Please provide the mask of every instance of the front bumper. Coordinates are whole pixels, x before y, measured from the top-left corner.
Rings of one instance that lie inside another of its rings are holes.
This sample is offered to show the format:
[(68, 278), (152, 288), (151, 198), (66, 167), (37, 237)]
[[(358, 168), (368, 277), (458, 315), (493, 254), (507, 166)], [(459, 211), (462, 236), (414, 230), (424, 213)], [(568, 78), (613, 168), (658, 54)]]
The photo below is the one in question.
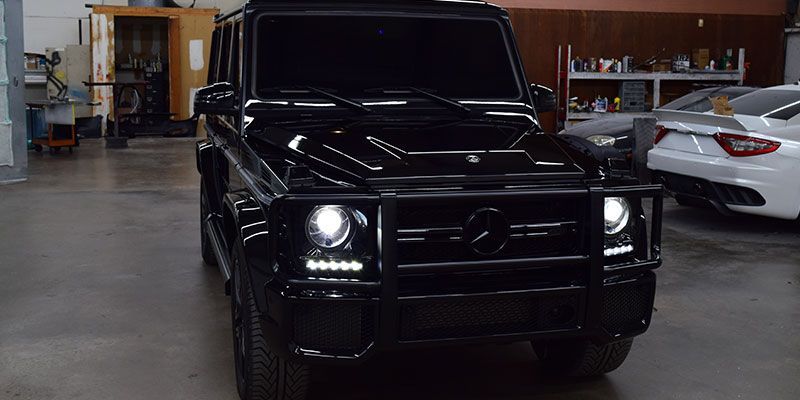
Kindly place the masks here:
[[(649, 328), (655, 290), (655, 274), (651, 271), (660, 266), (661, 186), (595, 189), (573, 191), (570, 195), (586, 197), (588, 207), (585, 252), (567, 257), (550, 257), (522, 259), (404, 265), (398, 263), (396, 218), (398, 198), (393, 196), (380, 197), (381, 241), (380, 281), (368, 282), (275, 279), (263, 281), (266, 297), (263, 308), (265, 331), (272, 350), (285, 357), (304, 363), (356, 363), (366, 360), (377, 352), (417, 347), (476, 343), (507, 342), (567, 338), (583, 338), (598, 342), (608, 342), (639, 335)], [(653, 198), (646, 249), (633, 260), (615, 264), (613, 259), (604, 257), (603, 208), (604, 197)], [(531, 196), (565, 196), (564, 191), (530, 193)]]

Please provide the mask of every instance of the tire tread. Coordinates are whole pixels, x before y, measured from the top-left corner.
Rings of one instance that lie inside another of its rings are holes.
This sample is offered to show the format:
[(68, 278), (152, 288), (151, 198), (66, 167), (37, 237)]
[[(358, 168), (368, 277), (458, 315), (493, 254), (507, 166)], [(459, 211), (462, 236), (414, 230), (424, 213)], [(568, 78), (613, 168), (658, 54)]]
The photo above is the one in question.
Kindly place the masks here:
[(310, 375), (308, 366), (287, 361), (280, 358), (270, 350), (265, 339), (261, 321), (261, 315), (258, 310), (252, 288), (246, 271), (242, 276), (245, 292), (244, 304), (246, 308), (247, 325), (249, 329), (248, 339), (250, 358), (246, 393), (241, 400), (302, 400), (306, 398), (310, 382)]
[(588, 377), (602, 375), (614, 371), (622, 365), (627, 357), (632, 347), (633, 339), (626, 339), (621, 341), (598, 345), (588, 342), (575, 342), (534, 345), (536, 353), (549, 372), (574, 377)]

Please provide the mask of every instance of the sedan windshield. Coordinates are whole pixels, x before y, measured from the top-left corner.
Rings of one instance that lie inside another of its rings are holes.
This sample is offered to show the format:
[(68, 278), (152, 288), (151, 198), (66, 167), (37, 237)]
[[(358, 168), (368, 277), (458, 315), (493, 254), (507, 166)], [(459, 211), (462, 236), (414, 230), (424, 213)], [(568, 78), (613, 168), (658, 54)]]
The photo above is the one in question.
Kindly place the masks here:
[(386, 97), (385, 91), (375, 89), (391, 87), (414, 88), (449, 99), (518, 99), (522, 93), (512, 62), (501, 24), (496, 20), (413, 17), (340, 16), (263, 16), (258, 23), (259, 32), (256, 47), (255, 92), (258, 97), (269, 98), (275, 95), (269, 88), (282, 87), (318, 87), (348, 98)]

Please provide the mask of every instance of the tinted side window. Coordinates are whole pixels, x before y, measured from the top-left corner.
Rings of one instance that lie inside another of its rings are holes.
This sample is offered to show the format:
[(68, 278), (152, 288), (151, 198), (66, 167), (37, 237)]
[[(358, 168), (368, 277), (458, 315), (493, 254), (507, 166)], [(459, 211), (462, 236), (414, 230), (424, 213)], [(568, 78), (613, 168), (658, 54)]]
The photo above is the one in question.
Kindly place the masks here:
[(223, 27), (220, 45), (221, 50), (220, 53), (220, 58), (217, 78), (217, 82), (230, 82), (230, 62), (231, 50), (232, 28), (232, 24), (227, 24)]
[(800, 113), (800, 90), (760, 90), (749, 95), (743, 96), (729, 103), (734, 109), (736, 114), (749, 115), (784, 120), (789, 120)]
[(217, 72), (219, 53), (220, 29), (215, 29), (212, 35), (208, 73), (208, 77), (207, 82), (209, 85), (215, 83), (217, 78)]
[(241, 81), (241, 22), (237, 22), (233, 27), (233, 31), (231, 49), (231, 65), (229, 77), (229, 82), (231, 82), (238, 91)]

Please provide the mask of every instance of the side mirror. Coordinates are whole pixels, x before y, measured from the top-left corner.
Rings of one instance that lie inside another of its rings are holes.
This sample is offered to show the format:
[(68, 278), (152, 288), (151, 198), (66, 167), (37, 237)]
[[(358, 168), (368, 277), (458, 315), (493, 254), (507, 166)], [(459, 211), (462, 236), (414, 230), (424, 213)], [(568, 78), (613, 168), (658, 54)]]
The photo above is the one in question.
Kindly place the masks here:
[(210, 86), (205, 87), (198, 90), (195, 95), (194, 106), (194, 112), (200, 114), (207, 114), (228, 115), (236, 113), (235, 90), (234, 86), (229, 83), (217, 83)]
[(538, 84), (530, 84), (530, 93), (533, 99), (534, 105), (537, 112), (542, 113), (551, 112), (556, 111), (556, 105), (557, 101), (555, 93), (552, 89)]

